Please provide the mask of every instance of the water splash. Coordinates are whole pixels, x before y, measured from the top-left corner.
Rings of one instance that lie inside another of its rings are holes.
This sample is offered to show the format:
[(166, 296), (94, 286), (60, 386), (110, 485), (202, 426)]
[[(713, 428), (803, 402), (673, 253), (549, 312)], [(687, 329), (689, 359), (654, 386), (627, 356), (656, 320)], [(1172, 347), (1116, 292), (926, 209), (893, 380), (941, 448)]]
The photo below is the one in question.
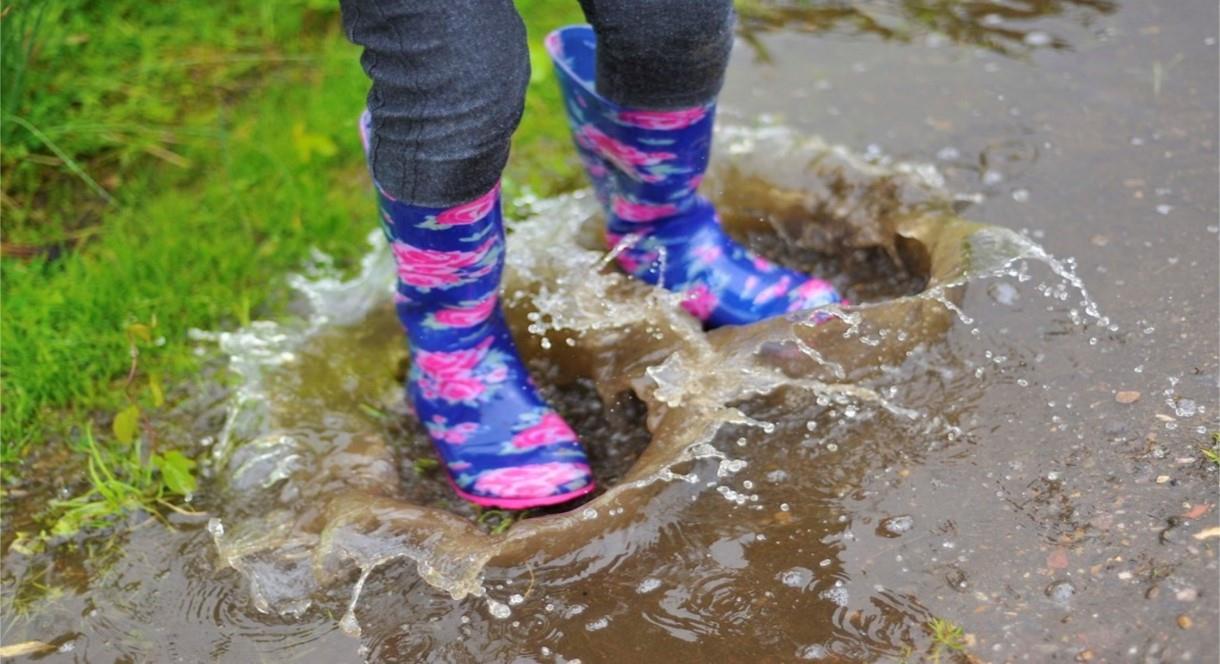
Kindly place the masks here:
[[(704, 186), (720, 207), (726, 229), (740, 237), (762, 234), (815, 254), (872, 248), (924, 280), (918, 292), (843, 307), (832, 305), (748, 326), (705, 332), (680, 306), (681, 296), (644, 285), (608, 268), (614, 256), (600, 249), (599, 207), (587, 191), (531, 204), (536, 216), (512, 227), (503, 300), (526, 357), (560, 383), (579, 377), (590, 380), (606, 404), (628, 392), (644, 403), (651, 443), (621, 480), (580, 510), (521, 521), (503, 534), (491, 535), (435, 502), (411, 502), (399, 470), (402, 443), (392, 445), (380, 411), (401, 397), (385, 360), (402, 350), (390, 309), (391, 262), (378, 243), (355, 279), (293, 277), (309, 313), (296, 322), (254, 324), (232, 333), (196, 333), (196, 339), (217, 343), (238, 379), (223, 432), (209, 460), (224, 507), (208, 526), (222, 560), (246, 576), (256, 608), (299, 616), (319, 591), (357, 576), (340, 626), (351, 634), (361, 633), (355, 611), (371, 572), (400, 559), (413, 562), (420, 578), (455, 599), (484, 596), (487, 613), (501, 619), (511, 616), (509, 605), (489, 596), (482, 577), (487, 566), (520, 567), (530, 558), (568, 555), (600, 535), (622, 529), (672, 484), (728, 500), (737, 509), (760, 508), (758, 493), (736, 476), (749, 466), (748, 453), (722, 434), (742, 430), (763, 441), (779, 434), (779, 418), (758, 413), (829, 412), (835, 417), (824, 432), (811, 417), (800, 435), (833, 438), (840, 427), (884, 417), (939, 439), (954, 440), (962, 430), (948, 418), (899, 401), (886, 370), (911, 360), (956, 327), (975, 324), (960, 303), (967, 288), (996, 277), (1028, 280), (1028, 262), (1044, 263), (1093, 323), (1108, 325), (1068, 261), (1059, 261), (1019, 233), (958, 220), (936, 170), (925, 165), (873, 162), (786, 129), (727, 127), (718, 134), (719, 155)], [(848, 602), (847, 588), (826, 590), (836, 602)]]

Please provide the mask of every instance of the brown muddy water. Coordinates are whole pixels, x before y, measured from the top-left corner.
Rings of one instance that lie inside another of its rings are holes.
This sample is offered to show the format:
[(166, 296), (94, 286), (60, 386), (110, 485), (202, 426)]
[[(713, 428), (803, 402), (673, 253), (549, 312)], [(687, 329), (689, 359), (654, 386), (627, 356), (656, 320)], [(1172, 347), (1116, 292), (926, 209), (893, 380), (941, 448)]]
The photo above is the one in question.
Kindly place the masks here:
[[(664, 294), (621, 279), (590, 242), (598, 220), (587, 194), (533, 203), (535, 214), (513, 230), (506, 297), (537, 378), (588, 443), (605, 492), (574, 508), (508, 523), (460, 504), (428, 465), (427, 443), (403, 411), (395, 369), (404, 352), (389, 303), (387, 256), (375, 251), (354, 281), (327, 277), (324, 265), (293, 282), (303, 293), (300, 319), (199, 336), (201, 347), (226, 355), (234, 378), (226, 388), (205, 381), (168, 427), (199, 442), (209, 475), (197, 504), (209, 518), (138, 526), (93, 558), (4, 555), (4, 643), (39, 640), (56, 647), (38, 661), (408, 661), (603, 662), (628, 657), (644, 661), (1217, 661), (1217, 469), (1199, 454), (1218, 428), (1217, 5), (1195, 0), (1169, 3), (963, 3), (965, 23), (910, 23), (903, 40), (879, 38), (859, 16), (814, 36), (794, 30), (756, 31), (738, 48), (724, 95), (725, 118), (708, 187), (734, 233), (778, 259), (836, 278), (856, 302), (820, 324), (794, 318), (704, 334)], [(939, 620), (962, 626), (951, 647), (934, 637)], [(897, 12), (905, 3), (862, 3)]]

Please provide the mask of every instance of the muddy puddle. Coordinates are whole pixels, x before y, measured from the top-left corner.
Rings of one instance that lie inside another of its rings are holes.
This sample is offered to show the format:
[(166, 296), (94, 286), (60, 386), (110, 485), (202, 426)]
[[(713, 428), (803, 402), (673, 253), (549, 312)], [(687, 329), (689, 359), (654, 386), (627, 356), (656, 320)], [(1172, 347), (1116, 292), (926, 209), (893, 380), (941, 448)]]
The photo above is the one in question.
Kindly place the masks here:
[(1009, 32), (1020, 53), (955, 43), (937, 23), (887, 41), (851, 22), (813, 37), (793, 30), (759, 30), (738, 48), (724, 96), (726, 110), (706, 188), (735, 235), (777, 260), (834, 279), (854, 304), (705, 335), (668, 295), (622, 278), (596, 246), (596, 205), (586, 192), (533, 203), (533, 214), (511, 231), (505, 302), (535, 376), (588, 445), (603, 491), (572, 507), (511, 522), (453, 499), (431, 460), (428, 443), (401, 403), (402, 342), (390, 305), (389, 256), (375, 249), (354, 279), (332, 276), (323, 260), (292, 283), (302, 293), (298, 317), (227, 332), (199, 332), (199, 346), (229, 358), (226, 384), (204, 387), (182, 406), (173, 431), (198, 441), (207, 465), (200, 519), (177, 518), (178, 531), (139, 526), (93, 558), (5, 555), (5, 643), (37, 639), (56, 647), (43, 661), (651, 661), (680, 652), (682, 661), (1215, 661), (1217, 656), (1217, 471), (1200, 453), (1217, 427), (1216, 7), (1201, 1), (1164, 7), (1036, 2), (1025, 15), (974, 2), (978, 27)]

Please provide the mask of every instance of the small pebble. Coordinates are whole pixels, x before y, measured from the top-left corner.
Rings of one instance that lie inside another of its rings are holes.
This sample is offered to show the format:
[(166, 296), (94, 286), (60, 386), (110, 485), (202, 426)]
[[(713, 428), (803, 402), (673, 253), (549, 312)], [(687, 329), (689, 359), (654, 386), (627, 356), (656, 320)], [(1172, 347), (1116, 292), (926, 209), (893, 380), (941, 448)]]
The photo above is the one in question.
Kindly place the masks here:
[(1197, 540), (1204, 540), (1212, 538), (1220, 537), (1220, 527), (1212, 527), (1203, 530), (1192, 535), (1193, 538)]
[(914, 525), (914, 520), (912, 516), (908, 515), (900, 515), (884, 519), (881, 524), (881, 528), (884, 532), (878, 534), (890, 536), (899, 536), (911, 530)]
[(1171, 481), (1171, 477), (1168, 475), (1158, 475), (1155, 480), (1157, 484), (1165, 484)]
[(1057, 604), (1066, 605), (1074, 595), (1076, 591), (1075, 587), (1070, 582), (1064, 581), (1059, 581), (1048, 586), (1045, 592), (1048, 597)]
[(1208, 510), (1212, 508), (1210, 503), (1199, 503), (1192, 508), (1187, 510), (1185, 514), (1181, 515), (1188, 519), (1197, 519), (1201, 516), (1208, 513)]
[(1069, 557), (1067, 551), (1061, 548), (1056, 548), (1048, 555), (1046, 563), (1048, 568), (1060, 570), (1067, 568), (1069, 564)]
[(1137, 391), (1120, 391), (1116, 394), (1115, 399), (1118, 403), (1125, 404), (1129, 404), (1139, 400), (1141, 396), (1141, 393)]
[(1188, 587), (1177, 590), (1175, 594), (1175, 599), (1184, 602), (1192, 602), (1196, 600), (1198, 596), (1198, 592), (1196, 588)]
[(1185, 614), (1183, 614), (1178, 616), (1177, 623), (1180, 628), (1184, 630), (1191, 629), (1193, 622), (1191, 618)]

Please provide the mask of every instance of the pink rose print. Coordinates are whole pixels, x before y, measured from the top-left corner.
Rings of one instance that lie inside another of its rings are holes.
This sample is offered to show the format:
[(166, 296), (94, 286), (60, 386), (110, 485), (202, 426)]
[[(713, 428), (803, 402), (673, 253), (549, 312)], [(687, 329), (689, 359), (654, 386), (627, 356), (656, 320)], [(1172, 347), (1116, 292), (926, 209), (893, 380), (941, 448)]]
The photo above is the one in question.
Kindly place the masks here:
[(681, 306), (692, 315), (700, 320), (707, 320), (719, 303), (718, 297), (702, 282), (685, 291)]
[(617, 261), (624, 271), (633, 275), (638, 273), (642, 264), (636, 257), (628, 253), (624, 253), (617, 256)]
[(611, 195), (611, 202), (613, 213), (622, 220), (636, 222), (648, 222), (667, 217), (672, 216), (678, 212), (678, 207), (670, 203), (655, 204), (639, 203), (633, 202), (619, 195)]
[(694, 107), (690, 108), (668, 111), (618, 111), (616, 119), (618, 123), (652, 130), (674, 130), (686, 128), (702, 119), (706, 116), (706, 109), (702, 107)]
[(544, 43), (548, 53), (556, 59), (562, 58), (563, 50), (562, 40), (557, 32), (553, 32), (547, 36)]
[(550, 462), (544, 463), (494, 469), (482, 473), (475, 482), (473, 487), (474, 491), (489, 495), (507, 498), (532, 498), (552, 495), (567, 484), (587, 478), (590, 471), (586, 464), (569, 462)]
[(702, 263), (706, 265), (710, 265), (722, 256), (723, 252), (720, 246), (709, 243), (695, 246), (691, 251), (691, 255), (697, 259)]
[(418, 248), (399, 240), (392, 241), (392, 249), (396, 260), (399, 279), (408, 285), (420, 288), (445, 288), (470, 282), (491, 272), (494, 268), (494, 262), (486, 260), (496, 246), (498, 238), (492, 237), (472, 251), (446, 251)]
[(793, 300), (787, 311), (792, 312), (811, 306), (811, 303), (822, 303), (830, 300), (832, 295), (836, 292), (832, 284), (822, 279), (813, 278), (804, 282), (799, 286), (791, 291), (789, 295)]
[(458, 423), (451, 426), (447, 426), (447, 419), (440, 414), (432, 416), (432, 422), (427, 423), (427, 427), (432, 436), (441, 441), (457, 445), (466, 442), (472, 434), (478, 430), (478, 424), (474, 422), (468, 422)]
[(493, 209), (500, 191), (500, 185), (498, 181), (495, 186), (485, 194), (473, 201), (465, 204), (450, 208), (439, 214), (435, 218), (436, 223), (443, 226), (466, 225), (479, 221), (488, 215)]
[(759, 305), (770, 301), (775, 298), (788, 292), (789, 287), (791, 280), (789, 276), (785, 275), (777, 282), (765, 288), (754, 298), (753, 303)]
[(472, 403), (481, 397), (488, 398), (490, 387), (509, 379), (510, 373), (499, 351), (490, 351), (493, 337), (489, 336), (475, 347), (456, 351), (416, 351), (414, 361), (419, 377), (417, 383), (424, 399), (440, 399), (451, 402)]
[(752, 262), (755, 269), (761, 272), (767, 272), (775, 270), (775, 264), (768, 260), (760, 256), (755, 256)]
[(473, 348), (449, 352), (435, 351), (416, 351), (416, 363), (428, 379), (439, 381), (454, 378), (460, 378), (470, 374), (485, 356), (494, 339), (489, 337)]
[(438, 396), (442, 399), (452, 402), (459, 402), (472, 401), (484, 393), (488, 387), (482, 381), (475, 377), (465, 377), (449, 378), (439, 382)]
[(512, 445), (518, 449), (525, 449), (562, 442), (576, 441), (576, 436), (568, 424), (557, 414), (553, 412), (547, 412), (539, 422), (515, 434), (512, 439)]
[(509, 374), (506, 366), (501, 365), (493, 368), (485, 374), (485, 378), (488, 383), (497, 383), (502, 382), (508, 378)]
[(595, 152), (614, 164), (627, 174), (645, 179), (660, 177), (647, 174), (640, 174), (637, 170), (637, 166), (647, 167), (656, 165), (668, 159), (672, 159), (677, 155), (667, 152), (645, 152), (621, 142), (609, 136), (591, 124), (584, 124), (577, 129), (576, 139), (582, 146)]
[(434, 314), (434, 320), (439, 326), (458, 328), (471, 327), (485, 322), (491, 315), (497, 303), (497, 297), (494, 291), (491, 295), (469, 306), (461, 307), (447, 307), (442, 309)]
[(581, 160), (586, 170), (592, 178), (597, 179), (606, 177), (609, 173), (608, 169), (599, 161), (582, 156)]

